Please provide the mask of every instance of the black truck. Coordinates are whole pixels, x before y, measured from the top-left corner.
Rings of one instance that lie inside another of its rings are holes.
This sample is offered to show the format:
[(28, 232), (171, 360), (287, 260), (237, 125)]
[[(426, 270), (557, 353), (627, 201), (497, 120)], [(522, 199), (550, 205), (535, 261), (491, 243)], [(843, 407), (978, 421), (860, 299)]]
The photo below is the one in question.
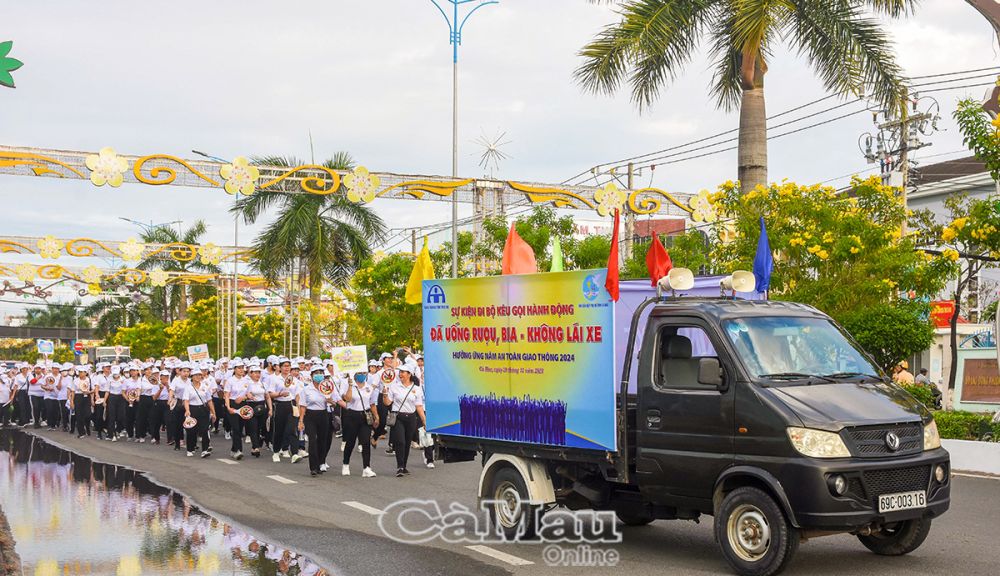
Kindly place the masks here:
[[(786, 302), (696, 298), (650, 298), (633, 313), (617, 396), (617, 451), (599, 451), (446, 435), (435, 437), (444, 462), (482, 459), (479, 498), (490, 501), (491, 520), (509, 537), (531, 537), (541, 510), (559, 505), (574, 509), (613, 510), (625, 525), (643, 525), (658, 519), (696, 520), (702, 515), (714, 516), (714, 534), (727, 561), (739, 575), (775, 575), (789, 563), (803, 540), (835, 533), (851, 533), (876, 555), (903, 555), (921, 546), (934, 518), (947, 511), (950, 501), (950, 458), (941, 445), (934, 419), (925, 407), (891, 381), (836, 322), (810, 306)], [(638, 362), (638, 378), (629, 394), (631, 362)], [(648, 311), (644, 330), (638, 335), (639, 318)]]

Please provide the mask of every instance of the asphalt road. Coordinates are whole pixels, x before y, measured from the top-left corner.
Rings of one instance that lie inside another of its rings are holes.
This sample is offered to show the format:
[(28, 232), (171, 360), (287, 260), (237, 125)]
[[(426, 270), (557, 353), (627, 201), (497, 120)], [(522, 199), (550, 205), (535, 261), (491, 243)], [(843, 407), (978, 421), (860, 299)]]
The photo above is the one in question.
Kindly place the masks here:
[[(580, 576), (581, 572), (598, 573), (602, 568), (547, 566), (541, 544), (491, 544), (482, 549), (436, 541), (420, 545), (399, 544), (385, 537), (378, 527), (378, 512), (394, 501), (405, 498), (434, 499), (444, 508), (454, 502), (475, 509), (479, 463), (439, 464), (435, 470), (424, 469), (415, 450), (411, 455), (411, 477), (394, 478), (395, 461), (380, 448), (373, 455), (373, 467), (380, 476), (369, 479), (360, 478), (360, 453), (354, 459), (353, 477), (339, 476), (339, 445), (330, 453), (331, 472), (316, 478), (309, 477), (307, 463), (272, 463), (268, 451), (258, 460), (228, 461), (228, 443), (220, 436), (213, 440), (216, 456), (208, 459), (188, 458), (166, 446), (80, 439), (62, 432), (35, 431), (39, 436), (98, 461), (122, 465), (146, 472), (151, 478), (188, 496), (205, 510), (239, 524), (268, 541), (300, 551), (344, 576), (397, 576), (401, 574), (490, 576), (508, 573)], [(960, 574), (967, 575), (991, 575), (1000, 573), (1000, 549), (997, 545), (997, 530), (1000, 525), (1000, 478), (953, 477), (951, 510), (936, 521), (923, 547), (905, 557), (887, 558), (873, 555), (850, 535), (835, 535), (805, 542), (784, 574), (817, 576), (868, 573), (883, 576)], [(643, 528), (622, 527), (623, 542), (611, 546), (618, 552), (618, 570), (625, 569), (630, 576), (717, 574), (731, 573), (714, 542), (710, 516), (697, 523), (682, 521), (659, 521)]]

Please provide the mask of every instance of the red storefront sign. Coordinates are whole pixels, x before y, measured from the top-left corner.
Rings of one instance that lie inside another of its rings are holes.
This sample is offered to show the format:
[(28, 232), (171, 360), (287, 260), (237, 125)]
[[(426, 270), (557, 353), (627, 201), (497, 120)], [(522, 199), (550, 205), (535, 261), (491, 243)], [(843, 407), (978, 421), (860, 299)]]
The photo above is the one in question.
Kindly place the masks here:
[(955, 312), (955, 301), (932, 301), (930, 304), (930, 317), (935, 326), (941, 328), (950, 326), (951, 319)]

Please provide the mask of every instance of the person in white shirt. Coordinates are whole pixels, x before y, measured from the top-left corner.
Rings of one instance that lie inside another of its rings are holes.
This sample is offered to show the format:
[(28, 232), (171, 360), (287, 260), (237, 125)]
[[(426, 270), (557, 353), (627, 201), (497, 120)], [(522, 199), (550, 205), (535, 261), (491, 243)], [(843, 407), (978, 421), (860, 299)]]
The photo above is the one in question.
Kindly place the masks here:
[(87, 366), (80, 366), (77, 376), (74, 380), (72, 394), (70, 398), (70, 408), (72, 412), (77, 433), (79, 438), (86, 436), (90, 436), (91, 430), (91, 411), (94, 392), (92, 383)]
[(370, 466), (371, 452), (370, 438), (373, 424), (377, 426), (378, 416), (378, 394), (369, 382), (365, 372), (356, 372), (350, 381), (341, 380), (334, 385), (334, 398), (341, 408), (344, 444), (343, 452), (342, 475), (350, 475), (350, 461), (356, 443), (361, 447), (363, 463), (362, 477), (374, 477), (375, 475)]
[(144, 379), (141, 375), (141, 367), (137, 364), (133, 363), (128, 368), (128, 377), (124, 378), (123, 391), (123, 397), (125, 401), (125, 430), (128, 438), (137, 442), (136, 427), (137, 413), (141, 398), (143, 383)]
[[(381, 353), (379, 360), (383, 365), (376, 373), (375, 377), (380, 394), (383, 393), (391, 384), (399, 382), (394, 365), (394, 359), (391, 353)], [(387, 433), (387, 415), (390, 408), (379, 401), (379, 423), (374, 432), (372, 442), (373, 447), (377, 446), (378, 441), (384, 437)], [(386, 450), (386, 454), (393, 454), (392, 441), (390, 437), (389, 446)]]
[(68, 400), (74, 377), (72, 373), (74, 369), (73, 365), (69, 363), (64, 363), (61, 368), (60, 373), (60, 385), (57, 392), (57, 400), (59, 408), (59, 422), (62, 430), (66, 432), (71, 431), (70, 417)]
[(93, 417), (93, 421), (97, 434), (99, 440), (103, 440), (105, 432), (107, 428), (106, 418), (109, 380), (111, 380), (111, 365), (107, 362), (98, 363), (97, 368), (102, 372), (94, 375), (91, 379), (91, 384), (94, 391)]
[(13, 396), (13, 379), (4, 373), (0, 373), (0, 427), (7, 428), (11, 421)]
[(22, 427), (27, 425), (31, 417), (31, 409), (30, 398), (28, 393), (30, 374), (30, 366), (26, 363), (22, 363), (19, 367), (19, 373), (13, 378), (13, 389), (18, 419), (18, 425)]
[(152, 411), (155, 405), (153, 395), (158, 387), (158, 376), (153, 374), (152, 368), (152, 364), (147, 364), (142, 367), (142, 373), (138, 380), (139, 398), (136, 409), (135, 432), (135, 438), (137, 442), (144, 443), (149, 433), (149, 422)]
[(211, 400), (211, 387), (205, 380), (203, 372), (199, 369), (192, 372), (191, 378), (182, 392), (180, 397), (184, 405), (185, 420), (192, 418), (196, 421), (195, 426), (187, 427), (186, 448), (188, 457), (193, 456), (200, 436), (201, 439), (201, 457), (206, 459), (211, 453), (209, 427), (216, 417), (213, 404)]
[(106, 380), (107, 388), (107, 424), (109, 439), (116, 443), (120, 437), (124, 436), (126, 427), (126, 402), (123, 395), (125, 387), (125, 382), (121, 372), (121, 367), (116, 365), (111, 367), (111, 372), (110, 379)]
[(272, 458), (273, 462), (279, 462), (282, 456), (287, 458), (291, 457), (290, 450), (293, 445), (297, 446), (296, 423), (298, 419), (297, 415), (293, 413), (293, 404), (299, 393), (302, 384), (291, 375), (291, 365), (289, 359), (279, 359), (279, 373), (264, 376), (273, 409), (272, 434)]
[(153, 404), (149, 418), (149, 425), (148, 429), (151, 439), (151, 444), (159, 444), (161, 437), (161, 428), (164, 422), (172, 422), (167, 416), (169, 411), (168, 404), (170, 393), (170, 370), (163, 369), (158, 372), (154, 371), (151, 378), (156, 380), (156, 387), (151, 395), (153, 399)]
[(255, 421), (252, 417), (244, 418), (241, 414), (241, 409), (249, 404), (246, 403), (250, 379), (245, 376), (245, 367), (242, 361), (234, 360), (231, 364), (234, 373), (226, 379), (223, 389), (223, 398), (225, 407), (230, 420), (231, 439), (232, 443), (231, 455), (236, 460), (243, 459), (242, 449), (244, 434), (249, 432), (251, 426), (255, 425)]
[(43, 401), (45, 409), (45, 418), (49, 431), (55, 430), (58, 425), (60, 411), (58, 405), (58, 394), (61, 384), (60, 365), (54, 363), (49, 369), (48, 373), (43, 373), (41, 386), (43, 393)]
[(167, 420), (168, 435), (167, 439), (168, 443), (173, 443), (175, 451), (179, 452), (183, 434), (184, 411), (182, 394), (186, 390), (190, 380), (191, 368), (189, 363), (183, 362), (178, 366), (170, 383), (168, 407), (173, 406), (168, 413)]
[(33, 423), (33, 427), (36, 429), (43, 427), (41, 423), (44, 417), (44, 391), (42, 387), (44, 376), (43, 370), (44, 366), (40, 359), (36, 364), (28, 383), (28, 393), (31, 403), (31, 412)]
[(325, 382), (324, 370), (322, 366), (317, 366), (311, 376), (312, 380), (309, 384), (302, 387), (298, 397), (299, 408), (298, 429), (305, 432), (307, 439), (310, 473), (312, 477), (325, 472), (328, 467), (322, 465), (328, 450), (327, 444), (330, 440), (329, 429), (330, 421), (327, 408), (335, 404), (332, 388), (329, 384)]
[(418, 425), (425, 426), (423, 390), (412, 382), (412, 375), (416, 368), (414, 364), (403, 363), (397, 371), (399, 380), (386, 387), (383, 393), (383, 403), (390, 408), (390, 414), (395, 413), (396, 419), (391, 431), (397, 464), (396, 477), (410, 474), (406, 468), (411, 444), (416, 437)]

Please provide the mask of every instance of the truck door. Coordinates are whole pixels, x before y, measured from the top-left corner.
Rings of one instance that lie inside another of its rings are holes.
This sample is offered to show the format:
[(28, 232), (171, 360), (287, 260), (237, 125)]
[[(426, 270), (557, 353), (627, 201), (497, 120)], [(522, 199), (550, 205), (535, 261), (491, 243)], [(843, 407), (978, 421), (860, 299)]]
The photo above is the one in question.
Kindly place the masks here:
[[(734, 388), (729, 375), (735, 374), (723, 347), (705, 321), (692, 317), (650, 318), (645, 341), (653, 344), (645, 348), (640, 356), (638, 381), (639, 411), (637, 415), (638, 446), (636, 466), (640, 486), (650, 501), (657, 502), (668, 496), (691, 498), (710, 501), (717, 476), (734, 461)], [(722, 363), (724, 385), (720, 386), (699, 383), (699, 365), (702, 358), (716, 358)]]

